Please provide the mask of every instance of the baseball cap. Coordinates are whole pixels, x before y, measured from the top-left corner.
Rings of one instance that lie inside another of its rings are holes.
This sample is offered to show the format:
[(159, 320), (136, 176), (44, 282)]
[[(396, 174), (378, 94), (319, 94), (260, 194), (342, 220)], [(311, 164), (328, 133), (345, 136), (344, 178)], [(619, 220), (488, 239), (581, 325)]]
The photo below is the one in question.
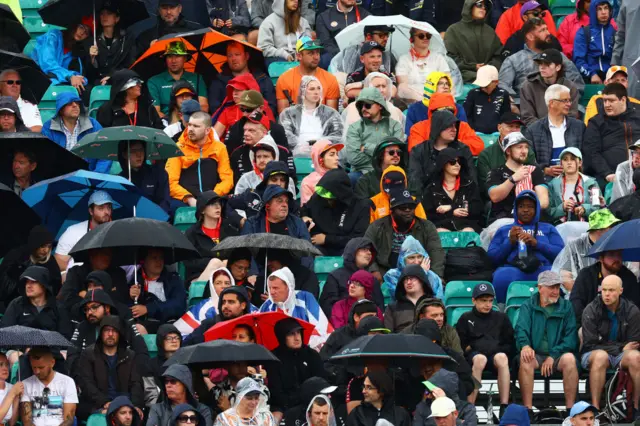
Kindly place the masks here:
[(499, 124), (509, 124), (518, 123), (522, 125), (524, 125), (524, 123), (519, 115), (510, 111), (506, 111), (508, 112), (503, 113), (500, 118), (499, 120)]
[(542, 62), (558, 64), (560, 65), (563, 64), (563, 58), (561, 52), (555, 49), (546, 49), (535, 58), (534, 59), (535, 62)]
[(415, 206), (417, 205), (417, 203), (410, 194), (409, 190), (397, 190), (391, 191), (390, 198), (390, 208), (392, 209), (396, 207), (409, 204)]
[(114, 201), (108, 192), (104, 191), (94, 191), (90, 197), (88, 202), (88, 206), (96, 205), (100, 206), (109, 203), (113, 204)]
[(563, 156), (567, 153), (569, 153), (582, 160), (583, 158), (581, 151), (577, 148), (575, 147), (568, 147), (570, 148), (565, 148), (560, 154), (559, 158), (562, 159)]
[(382, 52), (386, 51), (384, 47), (378, 43), (374, 41), (365, 41), (362, 45), (360, 49), (360, 55), (363, 55), (370, 52), (371, 51), (377, 49)]
[(620, 219), (616, 218), (610, 210), (606, 208), (597, 210), (589, 215), (589, 226), (588, 231), (599, 230), (606, 229), (617, 223), (622, 221)]
[(615, 66), (611, 66), (607, 72), (606, 75), (605, 80), (608, 80), (612, 78), (616, 73), (621, 72), (628, 76), (628, 71), (627, 67), (623, 66), (619, 66), (617, 65)]
[(521, 17), (525, 15), (528, 12), (535, 9), (542, 7), (541, 4), (534, 0), (530, 0), (523, 4), (521, 8), (520, 15)]
[(495, 292), (492, 286), (486, 283), (479, 283), (474, 287), (472, 295), (472, 298), (475, 299), (484, 295), (490, 295), (494, 297), (495, 297)]
[(268, 131), (270, 128), (270, 123), (269, 119), (266, 115), (259, 111), (255, 111), (247, 117), (247, 120), (253, 123), (259, 124), (263, 125)]
[(194, 99), (190, 99), (183, 102), (181, 106), (181, 113), (183, 114), (183, 118), (185, 122), (189, 121), (190, 117), (193, 113), (201, 111), (201, 107), (198, 101)]
[(264, 105), (264, 99), (261, 93), (255, 90), (245, 90), (242, 94), (238, 105), (244, 106), (253, 109), (257, 108)]
[(571, 410), (570, 411), (569, 417), (574, 417), (577, 415), (584, 413), (586, 411), (593, 411), (594, 415), (598, 413), (598, 409), (594, 406), (584, 401), (580, 401), (576, 403), (575, 403)]
[(393, 26), (381, 25), (368, 25), (364, 27), (364, 35), (371, 34), (377, 31), (382, 32), (391, 33), (395, 31), (395, 29)]
[(0, 107), (0, 111), (5, 111), (9, 112), (13, 114), (17, 114), (16, 113), (12, 108), (8, 107), (2, 107), (1, 109)]
[(472, 84), (476, 85), (482, 88), (487, 87), (491, 82), (499, 80), (499, 73), (496, 67), (489, 65), (484, 65), (478, 69), (475, 81)]
[(177, 6), (181, 4), (181, 0), (161, 0), (158, 2), (158, 6), (166, 5), (173, 6)]
[(46, 287), (48, 287), (50, 278), (50, 274), (48, 268), (41, 266), (36, 265), (32, 265), (27, 268), (20, 276), (20, 281), (28, 280), (37, 282)]
[(324, 48), (319, 40), (314, 40), (307, 36), (303, 36), (297, 40), (296, 47), (296, 52), (299, 52), (307, 50), (316, 50)]
[(179, 96), (185, 94), (190, 94), (194, 96), (197, 94), (190, 88), (188, 87), (183, 87), (176, 92), (175, 96)]
[(336, 149), (337, 152), (341, 151), (344, 147), (344, 144), (340, 143), (337, 143), (333, 144), (329, 144), (324, 147), (321, 151), (319, 155), (320, 157), (324, 154), (331, 149)]
[(559, 274), (553, 271), (549, 270), (548, 271), (544, 271), (539, 274), (537, 279), (538, 285), (547, 286), (552, 286), (562, 284), (562, 279)]
[(435, 399), (431, 405), (431, 414), (428, 418), (439, 417), (445, 417), (456, 411), (456, 407), (454, 402), (450, 398), (446, 397), (440, 397)]
[(129, 89), (130, 88), (143, 84), (143, 80), (137, 77), (133, 77), (128, 80), (122, 87), (119, 92), (123, 92)]
[(513, 132), (508, 135), (503, 139), (502, 144), (502, 149), (505, 153), (507, 149), (511, 147), (525, 142), (531, 145), (531, 142), (520, 132)]
[(632, 145), (627, 148), (630, 150), (635, 150), (640, 149), (640, 139), (639, 139)]

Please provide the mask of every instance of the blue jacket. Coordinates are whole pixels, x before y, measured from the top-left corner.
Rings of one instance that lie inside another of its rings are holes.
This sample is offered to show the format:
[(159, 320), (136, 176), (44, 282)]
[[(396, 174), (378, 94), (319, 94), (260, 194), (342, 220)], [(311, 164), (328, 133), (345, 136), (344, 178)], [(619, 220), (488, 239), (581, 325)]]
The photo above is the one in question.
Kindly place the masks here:
[[(66, 105), (72, 102), (80, 102), (81, 113), (77, 124), (79, 127), (78, 142), (87, 134), (93, 133), (101, 130), (102, 126), (95, 120), (87, 116), (81, 99), (77, 94), (65, 92), (58, 96), (56, 102), (56, 113), (54, 117), (44, 123), (41, 133), (65, 149), (67, 143), (66, 136), (62, 127), (62, 120), (58, 118), (60, 110)], [(87, 159), (90, 171), (108, 174), (111, 168), (112, 161), (105, 160)]]
[[(498, 229), (491, 242), (488, 250), (488, 254), (496, 267), (502, 266), (513, 261), (516, 257), (518, 253), (518, 243), (512, 244), (508, 237), (510, 229), (515, 225), (521, 226), (527, 233), (533, 234), (537, 225), (537, 236), (536, 234), (537, 245), (533, 251), (535, 255), (541, 262), (541, 266), (551, 266), (554, 260), (564, 246), (564, 241), (554, 226), (548, 223), (539, 222), (540, 218), (540, 205), (534, 192), (530, 190), (524, 190), (516, 198), (514, 202), (514, 224), (505, 225)], [(517, 218), (516, 210), (517, 202), (524, 197), (535, 199), (536, 205), (536, 213), (533, 221), (529, 224), (525, 225), (519, 222)], [(532, 250), (531, 246), (527, 246), (528, 250)]]
[[(30, 55), (40, 67), (45, 74), (50, 77), (53, 85), (68, 84), (71, 76), (82, 75), (82, 61), (77, 61), (80, 65), (80, 72), (68, 70), (68, 68), (73, 58), (72, 52), (64, 53), (64, 45), (63, 34), (61, 30), (53, 29), (36, 38), (36, 46)], [(85, 77), (84, 84), (88, 84), (88, 81)]]
[(592, 77), (598, 71), (605, 73), (610, 69), (616, 30), (611, 24), (611, 18), (605, 26), (598, 23), (597, 16), (597, 6), (603, 3), (609, 3), (608, 0), (593, 0), (590, 5), (589, 16), (590, 14), (590, 23), (588, 27), (590, 35), (590, 40), (586, 40), (584, 28), (580, 28), (577, 32), (574, 41), (574, 45), (573, 60), (582, 75), (587, 78)]
[[(409, 106), (406, 117), (405, 132), (406, 136), (409, 136), (411, 127), (418, 122), (423, 121), (428, 119), (428, 107), (421, 102), (416, 102)], [(458, 103), (456, 103), (456, 118), (461, 121), (468, 122), (464, 107)]]

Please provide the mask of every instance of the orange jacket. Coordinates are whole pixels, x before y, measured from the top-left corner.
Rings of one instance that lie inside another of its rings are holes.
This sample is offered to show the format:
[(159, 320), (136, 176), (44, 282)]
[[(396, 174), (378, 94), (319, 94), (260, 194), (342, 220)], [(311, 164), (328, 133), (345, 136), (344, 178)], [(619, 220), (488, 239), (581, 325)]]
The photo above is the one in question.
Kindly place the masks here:
[(189, 168), (201, 159), (209, 158), (215, 160), (217, 163), (218, 182), (214, 188), (202, 188), (202, 192), (210, 190), (215, 191), (218, 195), (223, 196), (229, 193), (233, 187), (233, 172), (230, 165), (229, 156), (225, 145), (214, 139), (213, 129), (210, 129), (205, 145), (201, 148), (189, 140), (188, 132), (183, 132), (177, 144), (185, 156), (171, 158), (167, 160), (166, 167), (169, 182), (170, 196), (175, 199), (182, 200), (186, 197), (193, 194), (185, 188), (179, 184), (182, 171)]
[[(390, 197), (384, 190), (383, 185), (384, 177), (388, 172), (397, 171), (401, 173), (404, 177), (405, 183), (405, 187), (407, 187), (407, 179), (405, 171), (401, 168), (397, 166), (388, 166), (383, 172), (380, 181), (380, 193), (370, 198), (370, 199), (375, 207), (370, 210), (370, 223), (372, 223), (376, 220), (388, 216), (390, 213)], [(415, 216), (426, 220), (426, 214), (421, 203), (418, 203), (415, 210)]]
[[(495, 31), (503, 45), (506, 43), (510, 36), (522, 28), (524, 22), (520, 15), (522, 4), (516, 3), (515, 5), (504, 12), (501, 16), (497, 24)], [(546, 10), (545, 15), (543, 19), (547, 25), (550, 35), (557, 36), (556, 26), (550, 11)]]
[[(418, 122), (411, 127), (408, 142), (408, 146), (409, 152), (414, 147), (422, 143), (430, 138), (431, 117), (434, 111), (440, 108), (447, 107), (451, 107), (455, 110), (454, 114), (457, 114), (457, 109), (453, 95), (446, 93), (434, 93), (431, 98), (428, 110), (428, 119)], [(480, 152), (484, 149), (484, 143), (471, 127), (465, 122), (459, 121), (458, 134), (457, 139), (469, 147), (474, 156), (478, 156)]]

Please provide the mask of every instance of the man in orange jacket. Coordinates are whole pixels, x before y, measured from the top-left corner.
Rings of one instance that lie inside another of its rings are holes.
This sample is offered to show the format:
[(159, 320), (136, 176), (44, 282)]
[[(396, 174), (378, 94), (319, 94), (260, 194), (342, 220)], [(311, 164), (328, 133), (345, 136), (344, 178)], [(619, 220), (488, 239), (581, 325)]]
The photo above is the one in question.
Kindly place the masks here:
[[(383, 171), (380, 181), (380, 192), (376, 195), (370, 198), (372, 204), (370, 212), (370, 224), (376, 220), (383, 217), (388, 216), (391, 212), (390, 204), (391, 192), (396, 190), (405, 191), (408, 189), (408, 183), (405, 171), (400, 167), (391, 165)], [(421, 203), (417, 203), (415, 211), (415, 216), (426, 220), (426, 214)], [(417, 199), (414, 195), (413, 200)]]
[(543, 19), (546, 24), (550, 34), (557, 38), (557, 31), (553, 17), (548, 10), (542, 10), (543, 6), (534, 0), (519, 0), (516, 4), (504, 12), (501, 16), (497, 24), (495, 31), (500, 40), (504, 45), (511, 36), (522, 28), (524, 23), (523, 14), (531, 14), (531, 16)]
[[(431, 98), (428, 111), (428, 119), (414, 124), (411, 128), (408, 140), (408, 147), (410, 152), (414, 147), (430, 139), (431, 119), (434, 111), (446, 109), (457, 115), (457, 109), (453, 95), (449, 93), (434, 93)], [(484, 142), (467, 123), (460, 121), (457, 140), (468, 146), (474, 156), (478, 156), (480, 152), (484, 149)]]
[(196, 112), (189, 117), (187, 130), (180, 138), (177, 144), (185, 156), (170, 158), (166, 164), (166, 170), (168, 175), (170, 195), (173, 200), (195, 207), (197, 197), (203, 192), (212, 190), (221, 196), (228, 194), (233, 187), (233, 173), (230, 165), (229, 156), (225, 145), (215, 139), (214, 133), (211, 127), (211, 117), (205, 112)]

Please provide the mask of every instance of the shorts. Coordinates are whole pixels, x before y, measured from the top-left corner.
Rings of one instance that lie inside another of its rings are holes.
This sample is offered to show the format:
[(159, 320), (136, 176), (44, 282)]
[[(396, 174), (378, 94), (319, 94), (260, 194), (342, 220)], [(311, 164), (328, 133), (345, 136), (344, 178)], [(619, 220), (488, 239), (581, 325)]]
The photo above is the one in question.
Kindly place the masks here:
[(465, 354), (465, 358), (471, 367), (473, 364), (473, 358), (477, 355), (485, 355), (487, 358), (487, 363), (485, 368), (484, 371), (491, 371), (497, 373), (497, 370), (494, 364), (494, 355), (486, 355), (481, 353), (481, 352), (476, 351), (472, 351), (466, 355)]
[[(539, 365), (538, 369), (540, 369), (542, 365), (549, 356), (550, 355), (546, 355), (535, 353), (535, 358)], [(552, 373), (554, 374), (559, 371), (558, 370), (558, 365), (561, 357), (560, 357), (556, 359), (555, 358), (552, 366)]]
[[(614, 369), (618, 367), (624, 355), (624, 352), (621, 352), (618, 356), (608, 355), (609, 360), (610, 368)], [(581, 365), (583, 369), (588, 370), (589, 368), (589, 358), (592, 352), (592, 351), (583, 354), (581, 358)]]

